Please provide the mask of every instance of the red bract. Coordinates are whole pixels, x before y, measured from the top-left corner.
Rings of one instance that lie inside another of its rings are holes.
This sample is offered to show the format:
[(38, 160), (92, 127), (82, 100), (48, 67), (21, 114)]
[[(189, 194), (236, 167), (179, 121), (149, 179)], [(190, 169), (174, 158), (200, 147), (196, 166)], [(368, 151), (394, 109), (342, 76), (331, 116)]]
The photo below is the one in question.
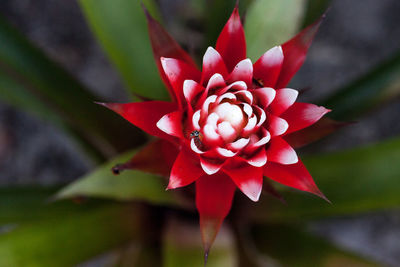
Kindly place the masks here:
[(156, 21), (147, 14), (150, 36), (156, 61), (161, 75), (172, 97), (173, 102), (153, 101), (123, 104), (103, 104), (145, 131), (162, 139), (152, 143), (130, 161), (123, 166), (127, 168), (138, 168), (163, 174), (170, 169), (168, 190), (196, 183), (196, 203), (200, 216), (200, 224), (204, 245), (207, 253), (223, 220), (229, 212), (234, 194), (237, 186), (251, 201), (258, 201), (262, 190), (264, 176), (285, 185), (324, 197), (315, 184), (311, 176), (290, 144), (297, 146), (303, 145), (333, 131), (337, 125), (331, 119), (315, 125), (310, 138), (306, 137), (311, 133), (305, 129), (320, 120), (330, 110), (312, 104), (296, 102), (298, 91), (285, 87), (304, 62), (307, 51), (320, 24), (320, 20), (307, 28), (285, 44), (270, 49), (253, 64), (246, 56), (246, 45), (244, 31), (236, 7), (221, 33), (215, 48), (209, 47), (203, 58), (202, 72), (198, 70), (190, 57)]

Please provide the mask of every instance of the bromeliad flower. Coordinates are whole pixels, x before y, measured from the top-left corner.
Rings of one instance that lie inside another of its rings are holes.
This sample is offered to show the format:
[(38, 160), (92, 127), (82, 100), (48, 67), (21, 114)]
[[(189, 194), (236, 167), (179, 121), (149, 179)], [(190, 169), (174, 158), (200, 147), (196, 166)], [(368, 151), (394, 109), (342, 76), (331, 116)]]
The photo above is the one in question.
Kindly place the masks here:
[[(203, 58), (202, 71), (199, 71), (191, 58), (162, 28), (151, 16), (147, 14), (149, 29), (154, 55), (161, 75), (173, 99), (173, 102), (155, 101), (123, 104), (111, 103), (105, 105), (148, 133), (159, 138), (146, 147), (127, 163), (117, 166), (114, 171), (130, 168), (137, 168), (169, 175), (168, 189), (175, 189), (196, 182), (196, 204), (200, 217), (200, 224), (204, 245), (207, 253), (223, 220), (228, 215), (236, 188), (240, 189), (251, 201), (258, 201), (262, 190), (264, 176), (285, 185), (324, 197), (315, 184), (311, 176), (299, 159), (293, 147), (305, 144), (331, 132), (335, 127), (335, 123), (327, 119), (315, 124), (330, 110), (312, 104), (296, 102), (298, 91), (285, 87), (304, 62), (307, 51), (320, 24), (321, 20), (305, 29), (292, 39), (281, 46), (274, 47), (261, 56), (254, 64), (246, 56), (246, 45), (244, 33), (237, 8), (236, 7), (217, 40), (216, 48), (209, 47)], [(309, 126), (313, 125), (312, 135), (307, 135)]]

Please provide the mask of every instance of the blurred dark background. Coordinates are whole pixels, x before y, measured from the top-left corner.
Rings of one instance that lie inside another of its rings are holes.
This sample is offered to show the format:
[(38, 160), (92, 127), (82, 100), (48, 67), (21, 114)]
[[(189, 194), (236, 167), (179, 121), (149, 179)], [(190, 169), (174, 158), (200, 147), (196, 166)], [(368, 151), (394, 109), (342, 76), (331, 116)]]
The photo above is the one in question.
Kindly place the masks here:
[[(302, 100), (313, 102), (331, 94), (334, 90), (365, 73), (373, 66), (389, 58), (400, 49), (400, 0), (333, 0), (330, 10), (313, 44), (305, 64), (292, 82), (294, 88), (312, 88), (302, 95)], [(120, 79), (92, 35), (76, 1), (22, 0), (1, 0), (0, 5), (0, 13), (34, 43), (96, 93), (100, 99), (110, 101), (122, 101), (126, 100)], [(59, 132), (56, 128), (12, 107), (0, 102), (0, 185), (43, 184), (47, 185), (71, 181), (87, 172), (93, 165), (66, 136)], [(349, 217), (314, 223), (309, 226), (312, 230), (333, 240), (340, 245), (392, 266), (400, 266), (400, 212), (389, 212), (356, 217)], [(400, 134), (400, 101), (394, 98), (390, 104), (369, 114), (356, 123), (325, 139), (317, 149), (331, 151), (367, 144), (386, 139)], [(185, 0), (159, 0), (167, 26), (176, 38), (184, 43), (185, 47), (192, 47), (192, 42), (202, 38), (196, 27), (185, 27), (194, 24), (189, 21), (186, 25), (177, 23), (176, 17), (185, 18), (188, 12)], [(193, 38), (186, 38), (188, 33)]]

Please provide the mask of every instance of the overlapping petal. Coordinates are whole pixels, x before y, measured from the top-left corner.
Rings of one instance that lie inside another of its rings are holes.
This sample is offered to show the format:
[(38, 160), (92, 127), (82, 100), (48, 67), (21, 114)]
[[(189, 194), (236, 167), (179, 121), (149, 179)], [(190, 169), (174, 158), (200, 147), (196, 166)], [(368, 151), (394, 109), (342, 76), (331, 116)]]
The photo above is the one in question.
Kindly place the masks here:
[(270, 144), (266, 151), (267, 152), (267, 156), (269, 161), (285, 165), (289, 165), (294, 164), (298, 162), (298, 158), (296, 153), (294, 149), (285, 141), (281, 138), (280, 137), (276, 137), (271, 139)]
[(296, 164), (288, 165), (283, 165), (276, 163), (270, 163), (264, 167), (264, 175), (269, 178), (277, 182), (300, 190), (309, 192), (321, 197), (322, 198), (327, 200), (326, 198), (318, 188), (315, 183), (310, 174), (302, 162), (298, 161)]
[(161, 57), (161, 61), (162, 67), (168, 80), (173, 88), (173, 92), (176, 97), (178, 103), (181, 108), (183, 107), (185, 102), (185, 98), (183, 94), (183, 84), (185, 80), (189, 80), (200, 81), (201, 75), (200, 71), (199, 71), (194, 67), (188, 64), (183, 61), (172, 58), (167, 58)]
[(114, 174), (119, 174), (121, 171), (135, 169), (168, 177), (170, 173), (171, 169), (176, 158), (179, 153), (178, 147), (170, 142), (162, 139), (157, 139), (152, 141), (147, 144), (142, 148), (128, 161), (124, 163), (115, 165), (112, 170), (113, 170)]
[(280, 89), (276, 90), (276, 94), (273, 102), (269, 105), (268, 110), (272, 113), (277, 116), (281, 115), (286, 110), (295, 103), (296, 100), (298, 95), (298, 91), (288, 88), (282, 88), (284, 89)]
[(187, 52), (183, 50), (180, 46), (149, 13), (146, 8), (144, 8), (147, 20), (148, 26), (148, 30), (153, 52), (154, 58), (156, 63), (162, 79), (169, 90), (171, 96), (174, 101), (178, 100), (172, 86), (169, 81), (165, 73), (160, 61), (161, 57), (178, 59), (195, 68), (197, 68), (193, 60)]
[(144, 131), (151, 135), (156, 136), (162, 138), (170, 139), (172, 138), (159, 129), (156, 125), (159, 120), (166, 114), (173, 112), (177, 109), (177, 104), (172, 102), (156, 101), (146, 101), (146, 102), (124, 103), (126, 104), (116, 103), (98, 103), (112, 110), (120, 115), (134, 125), (140, 128)]
[(216, 49), (221, 55), (227, 67), (229, 73), (232, 71), (238, 62), (246, 58), (246, 43), (245, 36), (242, 24), (239, 15), (238, 8), (236, 7), (230, 17), (227, 23), (224, 27), (218, 38), (216, 45)]
[(283, 51), (281, 46), (277, 46), (270, 49), (257, 60), (254, 65), (254, 78), (261, 86), (266, 87), (275, 87), (277, 81), (280, 74), (284, 58)]
[(203, 64), (202, 73), (201, 84), (205, 85), (213, 75), (217, 73), (221, 75), (222, 75), (223, 78), (227, 78), (228, 72), (224, 62), (220, 54), (214, 48), (210, 47), (209, 47), (206, 52), (203, 58)]
[(164, 115), (156, 124), (159, 129), (167, 134), (180, 138), (184, 138), (183, 131), (182, 122), (183, 116), (183, 112), (179, 110), (168, 114)]
[(320, 119), (327, 113), (331, 111), (323, 107), (307, 103), (302, 103), (298, 102), (294, 104), (280, 116), (287, 121), (289, 125), (289, 127), (285, 134), (287, 134), (298, 131), (307, 127), (315, 123)]
[(224, 171), (235, 183), (242, 192), (253, 201), (258, 201), (262, 190), (263, 176), (263, 168), (256, 167), (243, 163), (235, 163), (228, 166), (224, 167)]
[(180, 152), (174, 163), (172, 168), (168, 186), (167, 189), (173, 189), (185, 186), (190, 184), (197, 180), (201, 176), (204, 174), (204, 173), (200, 166), (197, 156), (187, 148), (183, 148)]

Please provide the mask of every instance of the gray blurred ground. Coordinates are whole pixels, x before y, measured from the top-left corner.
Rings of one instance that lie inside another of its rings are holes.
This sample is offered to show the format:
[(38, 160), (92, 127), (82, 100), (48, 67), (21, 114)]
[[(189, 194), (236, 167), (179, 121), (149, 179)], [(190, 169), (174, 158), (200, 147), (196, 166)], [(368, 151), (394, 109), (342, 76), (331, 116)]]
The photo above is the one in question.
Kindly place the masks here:
[[(330, 11), (312, 47), (306, 63), (292, 83), (296, 88), (313, 87), (302, 96), (303, 100), (311, 101), (320, 99), (329, 95), (337, 88), (356, 78), (377, 63), (387, 58), (400, 48), (400, 0), (334, 0)], [(102, 98), (109, 100), (124, 100), (125, 96), (118, 75), (110, 65), (89, 30), (75, 1), (17, 0), (1, 0), (0, 5), (0, 13), (25, 34), (51, 57), (65, 67)], [(82, 175), (91, 167), (91, 163), (79, 153), (68, 138), (51, 126), (29, 115), (0, 102), (0, 185), (11, 184), (29, 184), (33, 183), (50, 184), (70, 181)], [(311, 224), (310, 228), (321, 235), (330, 238), (340, 245), (346, 247), (392, 266), (400, 266), (400, 212), (387, 212), (350, 218), (342, 218)], [(386, 139), (400, 134), (400, 101), (396, 101), (360, 120), (357, 124), (342, 130), (324, 142), (324, 150), (331, 151)], [(161, 0), (162, 5), (170, 10), (178, 10), (184, 0)], [(174, 34), (180, 30), (173, 29)]]

